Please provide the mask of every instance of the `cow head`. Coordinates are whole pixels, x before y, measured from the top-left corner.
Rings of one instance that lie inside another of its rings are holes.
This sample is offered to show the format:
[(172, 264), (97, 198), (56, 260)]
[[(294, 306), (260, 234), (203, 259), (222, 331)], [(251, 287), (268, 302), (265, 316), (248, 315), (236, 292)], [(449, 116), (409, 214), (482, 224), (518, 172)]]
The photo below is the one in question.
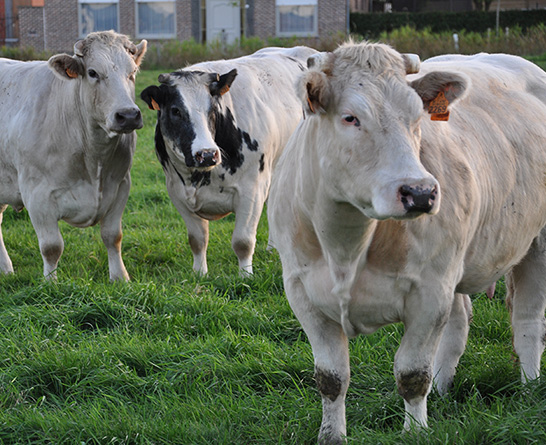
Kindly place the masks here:
[(129, 133), (136, 129), (142, 128), (143, 124), (141, 113), (134, 101), (135, 77), (147, 47), (147, 41), (143, 39), (139, 45), (134, 45), (126, 36), (109, 31), (90, 33), (85, 39), (76, 42), (74, 46), (74, 55), (63, 54), (55, 55), (49, 59), (49, 66), (58, 78), (66, 82), (73, 82), (78, 89), (78, 96), (82, 103), (79, 104), (85, 114), (91, 117), (93, 125), (101, 127), (110, 137), (123, 133)]
[(188, 168), (203, 171), (211, 170), (222, 162), (221, 148), (224, 143), (231, 144), (230, 138), (240, 139), (234, 119), (229, 108), (224, 107), (223, 98), (230, 88), (238, 72), (234, 69), (224, 74), (208, 73), (197, 71), (180, 70), (169, 74), (159, 75), (160, 86), (150, 86), (142, 91), (141, 97), (150, 108), (158, 111), (158, 121), (156, 131), (156, 147), (158, 136), (175, 155), (180, 157)]
[(467, 79), (457, 73), (437, 72), (427, 74), (410, 83), (405, 76), (409, 73), (414, 73), (420, 68), (416, 56), (401, 55), (386, 45), (366, 43), (356, 44), (349, 42), (332, 53), (321, 53), (308, 60), (309, 71), (300, 78), (299, 91), (308, 116), (306, 124), (316, 136), (316, 149), (322, 176), (333, 199), (353, 204), (369, 217), (377, 219), (409, 219), (426, 213), (435, 214), (440, 208), (440, 187), (435, 179), (420, 162), (421, 120), (431, 101), (442, 92), (450, 105), (463, 94), (467, 86)]

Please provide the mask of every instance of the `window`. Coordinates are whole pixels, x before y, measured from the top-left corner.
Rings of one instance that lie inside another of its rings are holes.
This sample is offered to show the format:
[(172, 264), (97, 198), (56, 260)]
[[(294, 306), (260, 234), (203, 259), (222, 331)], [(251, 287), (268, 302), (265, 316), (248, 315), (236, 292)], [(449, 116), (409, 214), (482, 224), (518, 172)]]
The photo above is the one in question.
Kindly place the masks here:
[(140, 38), (176, 38), (175, 17), (175, 0), (136, 0), (137, 36)]
[(318, 33), (317, 20), (317, 0), (276, 0), (276, 28), (278, 36), (316, 36)]
[(79, 13), (80, 35), (85, 36), (91, 32), (109, 30), (118, 31), (118, 4), (117, 0), (79, 0)]

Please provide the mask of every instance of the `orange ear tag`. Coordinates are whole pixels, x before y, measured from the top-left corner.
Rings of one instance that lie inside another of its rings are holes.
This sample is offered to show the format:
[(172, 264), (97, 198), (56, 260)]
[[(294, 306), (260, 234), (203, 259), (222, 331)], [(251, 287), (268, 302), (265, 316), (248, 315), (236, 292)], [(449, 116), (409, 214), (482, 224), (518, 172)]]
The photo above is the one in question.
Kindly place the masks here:
[(160, 108), (157, 102), (152, 98), (151, 99), (151, 105), (153, 105), (149, 108), (157, 111), (161, 110), (160, 109)]
[(73, 78), (77, 78), (78, 76), (78, 74), (74, 71), (69, 68), (65, 68), (67, 69), (65, 70), (68, 77)]
[(312, 113), (315, 113), (315, 111), (311, 101), (309, 98), (310, 97), (307, 97), (307, 101), (309, 108)]
[(448, 121), (450, 113), (447, 108), (449, 104), (448, 100), (446, 99), (443, 91), (440, 91), (435, 99), (434, 99), (429, 103), (429, 107), (428, 111), (431, 116), (431, 121)]

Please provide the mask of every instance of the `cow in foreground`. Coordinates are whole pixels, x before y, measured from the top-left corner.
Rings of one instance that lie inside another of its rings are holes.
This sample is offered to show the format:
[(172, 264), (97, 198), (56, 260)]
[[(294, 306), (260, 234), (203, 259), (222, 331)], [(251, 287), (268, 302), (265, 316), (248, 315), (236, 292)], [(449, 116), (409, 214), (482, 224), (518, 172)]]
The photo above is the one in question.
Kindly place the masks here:
[(345, 398), (349, 382), (348, 337), (371, 333), (390, 323), (402, 322), (406, 329), (393, 362), (398, 391), (405, 401), (405, 428), (427, 425), (426, 399), (433, 384), (444, 394), (453, 382), (455, 368), (466, 345), (471, 306), (468, 294), (483, 291), (506, 273), (515, 349), (521, 363), (522, 380), (538, 378), (545, 334), (546, 248), (545, 228), (546, 220), (546, 73), (528, 61), (509, 55), (447, 56), (424, 62), (418, 75), (406, 76), (409, 59), (383, 44), (347, 43), (333, 52), (309, 59), (311, 70), (301, 77), (299, 89), (307, 116), (293, 134), (278, 163), (269, 198), (268, 213), (272, 242), (280, 253), (286, 293), (291, 306), (309, 338), (315, 358), (315, 376), (324, 409), (318, 441), (325, 443), (341, 443), (346, 434)]
[(257, 227), (269, 190), (273, 168), (290, 135), (304, 114), (294, 88), (297, 77), (305, 68), (306, 59), (317, 51), (304, 47), (289, 48), (266, 48), (251, 55), (236, 59), (200, 63), (172, 73), (159, 75), (160, 85), (147, 87), (140, 95), (150, 108), (158, 111), (155, 139), (156, 153), (165, 173), (169, 196), (185, 222), (193, 258), (193, 270), (203, 274), (207, 273), (206, 251), (209, 237), (209, 221), (216, 220), (234, 212), (236, 221), (231, 243), (242, 273), (252, 273), (252, 259), (255, 247)]
[[(136, 142), (135, 130), (143, 126), (140, 110), (134, 102), (135, 76), (146, 50), (147, 43), (144, 39), (137, 47), (125, 36), (110, 31), (91, 34), (74, 44), (74, 55), (61, 54), (53, 56), (47, 61), (22, 62), (0, 58), (0, 220), (8, 204), (18, 211), (26, 207), (37, 236), (43, 260), (43, 274), (49, 278), (55, 278), (57, 266), (64, 246), (58, 224), (59, 219), (77, 227), (88, 227), (100, 222), (102, 239), (108, 251), (110, 280), (125, 280), (129, 278), (121, 257), (121, 218), (130, 190), (130, 169)], [(12, 264), (0, 234), (0, 270), (5, 273), (13, 272)]]

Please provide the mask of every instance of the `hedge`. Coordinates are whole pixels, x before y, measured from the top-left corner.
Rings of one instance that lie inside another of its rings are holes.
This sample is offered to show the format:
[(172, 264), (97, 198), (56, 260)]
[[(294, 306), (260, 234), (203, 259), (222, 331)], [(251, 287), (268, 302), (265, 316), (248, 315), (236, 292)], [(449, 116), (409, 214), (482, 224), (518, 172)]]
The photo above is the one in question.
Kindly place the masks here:
[[(414, 13), (404, 12), (382, 13), (350, 13), (351, 33), (361, 35), (367, 38), (376, 38), (383, 32), (389, 32), (395, 29), (407, 26), (420, 30), (427, 28), (434, 33), (447, 31), (458, 32), (463, 31), (485, 33), (488, 28), (494, 30), (496, 26), (496, 12), (470, 11), (457, 13), (441, 12), (430, 12)], [(529, 28), (546, 24), (546, 9), (522, 11), (518, 10), (500, 11), (499, 23), (500, 29), (518, 27), (524, 32)]]

